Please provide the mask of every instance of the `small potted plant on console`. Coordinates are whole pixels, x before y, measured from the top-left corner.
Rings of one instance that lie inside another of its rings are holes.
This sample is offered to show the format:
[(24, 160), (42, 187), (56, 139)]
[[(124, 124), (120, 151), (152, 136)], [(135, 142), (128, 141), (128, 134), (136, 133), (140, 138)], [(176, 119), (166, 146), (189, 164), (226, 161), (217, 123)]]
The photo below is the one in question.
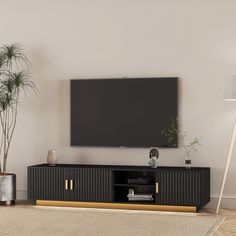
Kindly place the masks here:
[(172, 117), (170, 124), (170, 126), (162, 131), (162, 133), (166, 138), (168, 143), (176, 147), (179, 145), (179, 146), (183, 148), (186, 154), (185, 163), (186, 168), (191, 168), (191, 155), (194, 153), (198, 152), (198, 148), (202, 145), (201, 142), (201, 137), (196, 137), (190, 140), (185, 132), (181, 132), (178, 123), (178, 119), (173, 119)]
[[(20, 98), (22, 92), (26, 95), (29, 90), (36, 91), (36, 85), (31, 81), (29, 72), (27, 70), (29, 64), (30, 64), (20, 44), (16, 43), (17, 44), (5, 45), (0, 48), (0, 125), (1, 129), (0, 148), (0, 203), (4, 202), (7, 206), (15, 202), (16, 196), (16, 175), (11, 173), (7, 173), (7, 162), (9, 151), (11, 144), (16, 125), (17, 119), (18, 109)], [(19, 69), (23, 67), (23, 70)]]

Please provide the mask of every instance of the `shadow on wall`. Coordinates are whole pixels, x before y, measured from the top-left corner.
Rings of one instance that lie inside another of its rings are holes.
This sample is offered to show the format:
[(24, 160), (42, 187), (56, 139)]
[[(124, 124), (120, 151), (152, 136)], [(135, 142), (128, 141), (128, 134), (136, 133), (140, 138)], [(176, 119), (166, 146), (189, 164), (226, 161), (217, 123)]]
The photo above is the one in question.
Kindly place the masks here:
[(60, 92), (59, 96), (60, 100), (60, 116), (59, 121), (60, 127), (57, 127), (60, 129), (59, 136), (60, 136), (59, 143), (60, 147), (66, 147), (70, 146), (70, 80), (60, 80)]

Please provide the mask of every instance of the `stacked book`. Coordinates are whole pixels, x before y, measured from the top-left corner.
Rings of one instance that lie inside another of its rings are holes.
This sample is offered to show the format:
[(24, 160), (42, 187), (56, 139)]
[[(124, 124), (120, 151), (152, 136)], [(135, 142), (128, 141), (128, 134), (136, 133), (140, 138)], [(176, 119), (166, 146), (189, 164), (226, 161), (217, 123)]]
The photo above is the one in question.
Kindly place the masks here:
[(153, 195), (151, 194), (128, 194), (127, 196), (129, 201), (153, 201), (154, 199), (153, 200)]

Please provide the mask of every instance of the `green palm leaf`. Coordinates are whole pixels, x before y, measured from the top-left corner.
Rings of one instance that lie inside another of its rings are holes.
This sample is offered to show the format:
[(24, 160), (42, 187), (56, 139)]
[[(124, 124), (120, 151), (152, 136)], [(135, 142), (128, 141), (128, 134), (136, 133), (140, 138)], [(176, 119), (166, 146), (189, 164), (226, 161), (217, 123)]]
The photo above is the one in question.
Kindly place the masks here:
[(0, 143), (0, 156), (3, 156), (2, 163), (0, 157), (0, 172), (6, 172), (6, 162), (12, 138), (15, 128), (17, 119), (18, 107), (21, 91), (26, 95), (29, 90), (32, 90), (37, 93), (37, 89), (35, 83), (31, 79), (30, 73), (26, 70), (20, 70), (19, 67), (28, 66), (30, 63), (24, 53), (22, 44), (16, 43), (14, 44), (7, 44), (0, 47), (0, 124), (2, 129), (0, 134), (2, 134), (2, 140)]
[(23, 47), (21, 44), (17, 43), (8, 45), (10, 44), (3, 45), (0, 49), (0, 54), (4, 63), (11, 68), (15, 64), (18, 68), (18, 62), (22, 62), (28, 65), (29, 64), (31, 63), (29, 61), (23, 52)]

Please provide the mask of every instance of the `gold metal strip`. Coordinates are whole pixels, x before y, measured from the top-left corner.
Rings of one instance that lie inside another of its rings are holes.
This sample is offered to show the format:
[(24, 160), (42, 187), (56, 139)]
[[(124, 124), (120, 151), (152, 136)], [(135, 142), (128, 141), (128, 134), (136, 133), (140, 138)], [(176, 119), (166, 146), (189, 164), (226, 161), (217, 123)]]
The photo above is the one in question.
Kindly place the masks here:
[(197, 208), (194, 206), (182, 206), (162, 205), (158, 205), (152, 204), (154, 205), (140, 204), (135, 204), (111, 203), (85, 202), (65, 201), (56, 201), (40, 200), (36, 200), (36, 205), (45, 206), (55, 206), (74, 207), (95, 208), (119, 209), (138, 210), (145, 210), (160, 211), (164, 211), (185, 212), (196, 212)]
[(65, 190), (68, 190), (68, 180), (65, 180)]
[(70, 180), (70, 190), (73, 190), (73, 180)]
[(159, 185), (157, 181), (156, 184), (156, 193), (159, 193)]

